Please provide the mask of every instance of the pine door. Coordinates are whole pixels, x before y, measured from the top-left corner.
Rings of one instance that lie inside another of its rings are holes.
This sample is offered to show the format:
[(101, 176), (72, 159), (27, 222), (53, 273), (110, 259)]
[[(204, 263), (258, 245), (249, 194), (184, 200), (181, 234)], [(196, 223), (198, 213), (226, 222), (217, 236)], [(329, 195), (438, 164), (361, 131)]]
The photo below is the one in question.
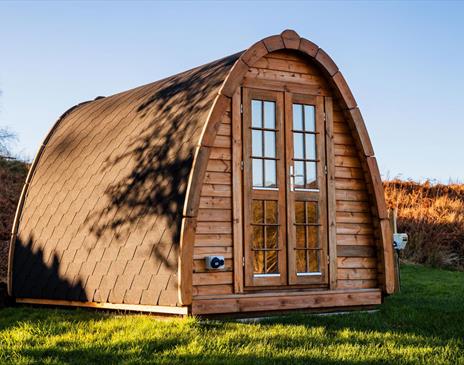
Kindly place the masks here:
[(244, 269), (245, 287), (250, 288), (324, 284), (328, 282), (327, 241), (327, 193), (325, 152), (324, 100), (322, 96), (301, 95), (283, 92), (243, 88), (242, 95), (244, 205)]

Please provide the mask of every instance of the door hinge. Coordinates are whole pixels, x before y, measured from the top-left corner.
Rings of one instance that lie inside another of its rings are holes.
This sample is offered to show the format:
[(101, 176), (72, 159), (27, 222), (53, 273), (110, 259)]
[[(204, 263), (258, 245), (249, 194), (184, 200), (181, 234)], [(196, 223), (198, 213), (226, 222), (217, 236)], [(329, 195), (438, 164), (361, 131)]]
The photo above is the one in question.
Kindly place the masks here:
[(243, 159), (240, 163), (240, 167), (243, 172), (244, 169), (244, 163)]
[(240, 104), (240, 113), (243, 114), (243, 104)]
[(323, 113), (324, 117), (324, 122), (328, 121), (327, 120), (326, 112)]
[(327, 165), (324, 165), (324, 172), (327, 176), (328, 173), (328, 170)]
[(245, 267), (245, 257), (242, 257), (242, 266)]

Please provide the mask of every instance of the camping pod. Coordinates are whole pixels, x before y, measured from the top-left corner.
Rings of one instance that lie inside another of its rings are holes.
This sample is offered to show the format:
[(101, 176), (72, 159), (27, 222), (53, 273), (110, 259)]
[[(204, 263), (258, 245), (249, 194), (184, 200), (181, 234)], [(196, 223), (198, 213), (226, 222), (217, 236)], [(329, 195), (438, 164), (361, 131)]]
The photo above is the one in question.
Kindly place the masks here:
[(364, 307), (380, 304), (384, 296), (394, 291), (394, 274), (391, 235), (380, 176), (373, 150), (360, 110), (341, 72), (326, 52), (293, 31), (288, 30), (261, 40), (244, 51), (156, 82), (108, 97), (100, 97), (73, 107), (60, 117), (43, 142), (30, 170), (19, 204), (12, 234), (9, 259), (9, 293), (17, 302), (111, 308), (178, 314), (210, 314)]

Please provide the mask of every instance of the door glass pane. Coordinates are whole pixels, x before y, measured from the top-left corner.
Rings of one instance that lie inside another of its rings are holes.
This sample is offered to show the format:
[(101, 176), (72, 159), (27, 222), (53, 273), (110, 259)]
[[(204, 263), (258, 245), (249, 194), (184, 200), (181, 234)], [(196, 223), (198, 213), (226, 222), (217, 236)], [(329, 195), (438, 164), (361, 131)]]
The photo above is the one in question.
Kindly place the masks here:
[(306, 247), (305, 240), (305, 226), (303, 226), (297, 225), (296, 227), (295, 225), (296, 231), (296, 247), (299, 248), (304, 248)]
[(303, 112), (302, 105), (300, 104), (293, 104), (293, 130), (299, 130), (299, 131), (303, 130), (303, 119), (302, 117), (303, 115), (302, 110)]
[(266, 247), (269, 248), (277, 248), (278, 246), (278, 231), (277, 226), (267, 226), (265, 227), (266, 231)]
[(315, 107), (312, 105), (304, 105), (304, 111), (305, 127), (305, 131), (310, 131), (314, 132), (315, 130)]
[(319, 227), (317, 226), (306, 226), (307, 232), (307, 238), (306, 247), (309, 248), (319, 248), (318, 235)]
[(252, 130), (252, 156), (259, 157), (257, 156), (262, 156), (263, 146), (262, 136), (262, 132), (258, 130)]
[(297, 272), (306, 272), (306, 264), (307, 260), (306, 259), (306, 255), (307, 251), (305, 250), (297, 250), (296, 253), (296, 260)]
[(311, 189), (316, 189), (317, 187), (317, 179), (316, 166), (316, 162), (306, 162), (306, 188)]
[(307, 253), (308, 253), (309, 269), (308, 271), (311, 272), (320, 272), (320, 251), (318, 250), (308, 250)]
[(255, 187), (262, 187), (263, 185), (263, 160), (257, 159), (252, 159), (252, 175), (253, 179), (252, 179), (254, 188)]
[(306, 202), (306, 215), (307, 219), (306, 223), (318, 223), (318, 219), (317, 212), (318, 211), (316, 202), (308, 202), (310, 201)]
[(304, 162), (300, 161), (295, 161), (294, 166), (294, 183), (296, 188), (303, 188), (304, 186)]
[(276, 161), (274, 160), (265, 160), (265, 187), (275, 187), (277, 186), (276, 181)]
[(252, 127), (262, 128), (262, 101), (258, 100), (252, 100)]
[(252, 222), (255, 223), (264, 223), (264, 211), (263, 207), (264, 201), (260, 200), (253, 200), (252, 203)]
[(294, 158), (297, 159), (303, 159), (304, 157), (303, 137), (303, 133), (293, 133), (294, 145)]
[(295, 201), (295, 223), (300, 224), (305, 223), (305, 217), (304, 204), (306, 203), (299, 201)]
[(266, 273), (269, 274), (274, 273), (278, 273), (278, 260), (277, 251), (266, 251)]
[(264, 248), (264, 237), (263, 226), (253, 226), (252, 229), (253, 249), (260, 249)]
[(277, 224), (278, 220), (277, 201), (266, 201), (266, 224)]
[(271, 129), (275, 129), (275, 102), (268, 101), (264, 101), (264, 127), (267, 128)]
[(274, 158), (276, 157), (276, 133), (271, 131), (265, 131), (264, 134), (265, 142), (264, 140), (265, 152), (265, 157), (269, 157)]
[(314, 134), (308, 133), (306, 134), (305, 135), (305, 151), (306, 159), (316, 160), (316, 135)]
[(264, 252), (266, 251), (254, 251), (253, 257), (254, 274), (263, 274), (264, 272)]

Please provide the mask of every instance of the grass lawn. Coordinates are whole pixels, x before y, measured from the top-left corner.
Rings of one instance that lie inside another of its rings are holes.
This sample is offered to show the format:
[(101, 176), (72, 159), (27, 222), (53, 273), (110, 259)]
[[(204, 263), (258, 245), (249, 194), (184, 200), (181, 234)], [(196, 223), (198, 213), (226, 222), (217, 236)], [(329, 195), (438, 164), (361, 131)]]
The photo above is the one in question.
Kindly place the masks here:
[(356, 313), (334, 316), (315, 316), (304, 314), (296, 314), (267, 320), (258, 324), (250, 324), (220, 321), (202, 321), (193, 318), (161, 320), (145, 315), (120, 315), (84, 310), (67, 310), (21, 307), (0, 310), (0, 363), (89, 364), (127, 363), (204, 364), (220, 363), (249, 364), (356, 364), (362, 363), (383, 364), (399, 363), (404, 364), (464, 364), (464, 273), (433, 269), (405, 264), (402, 268), (403, 293), (388, 298), (377, 313)]

